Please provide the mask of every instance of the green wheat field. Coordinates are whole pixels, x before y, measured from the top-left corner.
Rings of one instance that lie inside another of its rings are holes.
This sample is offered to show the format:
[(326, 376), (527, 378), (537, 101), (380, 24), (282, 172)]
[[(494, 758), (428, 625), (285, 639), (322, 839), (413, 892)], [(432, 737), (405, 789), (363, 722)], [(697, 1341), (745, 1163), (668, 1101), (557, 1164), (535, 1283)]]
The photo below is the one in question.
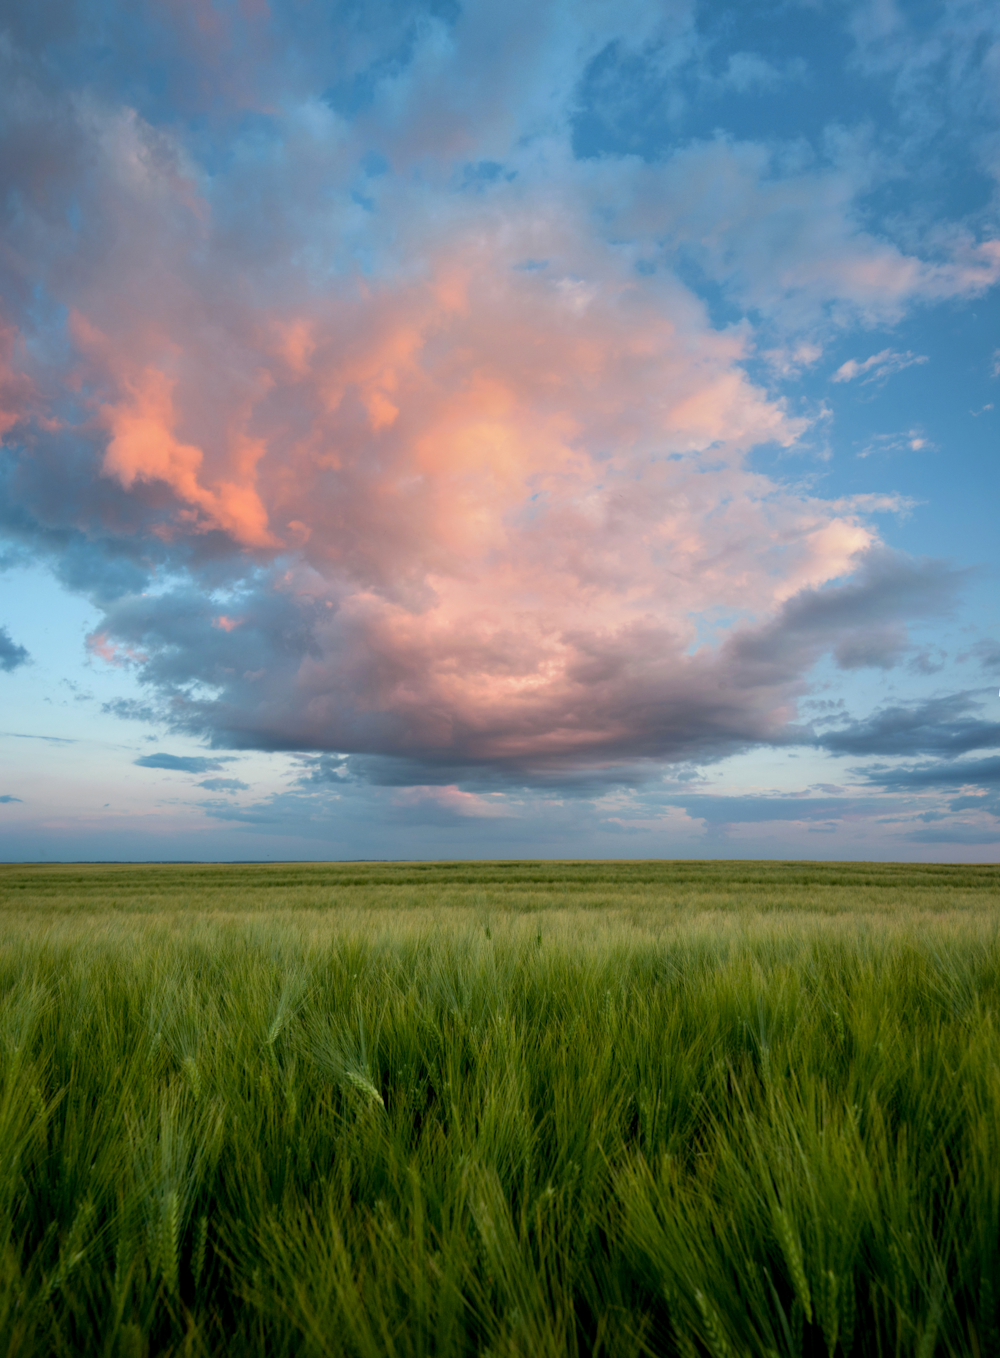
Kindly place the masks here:
[(734, 1358), (738, 1355), (1000, 1355), (1000, 867), (711, 862), (0, 866), (0, 1355), (446, 1355)]

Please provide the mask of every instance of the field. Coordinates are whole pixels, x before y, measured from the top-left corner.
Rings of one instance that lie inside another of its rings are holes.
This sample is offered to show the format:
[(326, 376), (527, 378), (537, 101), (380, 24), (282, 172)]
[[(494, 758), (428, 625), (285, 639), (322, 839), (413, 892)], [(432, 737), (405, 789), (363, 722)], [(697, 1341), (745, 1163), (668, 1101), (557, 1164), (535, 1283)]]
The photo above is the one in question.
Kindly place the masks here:
[(1000, 1355), (1000, 868), (907, 865), (654, 862), (205, 866), (0, 866), (0, 1354), (490, 1356), (497, 1358), (788, 1355)]

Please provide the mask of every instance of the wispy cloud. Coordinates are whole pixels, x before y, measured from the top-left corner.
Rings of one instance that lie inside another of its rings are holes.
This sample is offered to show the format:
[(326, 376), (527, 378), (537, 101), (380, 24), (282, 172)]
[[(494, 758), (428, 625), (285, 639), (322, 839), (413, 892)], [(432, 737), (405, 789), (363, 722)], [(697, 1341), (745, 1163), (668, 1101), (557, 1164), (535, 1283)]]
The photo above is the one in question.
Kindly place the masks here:
[[(226, 763), (232, 762), (233, 757), (214, 758), (195, 756), (176, 756), (165, 753), (155, 753), (146, 756), (142, 756), (133, 761), (134, 765), (144, 768), (191, 773), (196, 774), (222, 769)], [(211, 780), (217, 785), (220, 780)], [(203, 782), (202, 786), (211, 785)]]
[(852, 359), (846, 361), (836, 370), (831, 379), (835, 383), (849, 382), (861, 378), (862, 385), (873, 383), (882, 384), (892, 375), (909, 367), (923, 364), (929, 361), (927, 355), (918, 355), (909, 351), (901, 352), (885, 349), (863, 361)]
[(933, 451), (937, 446), (928, 439), (923, 429), (917, 425), (907, 430), (877, 435), (856, 455), (860, 458), (867, 458), (873, 455), (903, 452), (918, 452), (924, 450)]
[(13, 739), (36, 740), (56, 745), (69, 745), (79, 743), (76, 737), (59, 737), (29, 733), (2, 731), (0, 736)]

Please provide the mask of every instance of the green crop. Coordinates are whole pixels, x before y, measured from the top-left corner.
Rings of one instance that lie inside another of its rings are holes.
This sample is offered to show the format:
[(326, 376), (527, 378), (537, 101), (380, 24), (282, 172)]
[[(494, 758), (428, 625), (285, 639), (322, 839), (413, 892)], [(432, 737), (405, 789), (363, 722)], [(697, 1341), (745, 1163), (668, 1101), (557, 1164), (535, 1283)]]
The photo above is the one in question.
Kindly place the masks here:
[(1000, 1355), (1000, 869), (847, 863), (579, 863), (0, 867), (0, 1355), (163, 1354), (438, 1356), (681, 1355), (685, 1358)]

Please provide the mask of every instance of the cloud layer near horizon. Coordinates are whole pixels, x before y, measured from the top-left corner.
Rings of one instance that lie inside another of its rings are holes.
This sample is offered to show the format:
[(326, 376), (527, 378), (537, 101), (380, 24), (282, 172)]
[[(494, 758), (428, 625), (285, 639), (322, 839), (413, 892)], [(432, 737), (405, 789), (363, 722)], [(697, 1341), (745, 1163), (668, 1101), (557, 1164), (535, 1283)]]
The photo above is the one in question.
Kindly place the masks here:
[[(865, 129), (831, 128), (819, 155), (789, 140), (692, 134), (657, 156), (583, 153), (579, 93), (600, 59), (739, 90), (799, 77), (741, 59), (711, 74), (693, 6), (574, 4), (426, 8), (337, 12), (341, 44), (326, 66), (283, 9), (179, 2), (150, 10), (47, 6), (35, 27), (22, 15), (0, 47), (6, 185), (0, 326), (1, 525), (104, 611), (89, 644), (99, 658), (137, 668), (169, 724), (223, 747), (393, 756), (416, 765), (535, 771), (652, 760), (709, 760), (758, 744), (804, 738), (795, 705), (822, 654), (845, 670), (892, 667), (908, 652), (907, 622), (942, 614), (956, 595), (960, 573), (886, 549), (871, 516), (905, 505), (894, 495), (831, 498), (756, 468), (755, 449), (791, 449), (812, 438), (823, 411), (797, 408), (764, 376), (815, 363), (830, 337), (847, 327), (893, 321), (917, 303), (978, 296), (1000, 277), (1000, 239), (956, 221), (890, 235), (864, 218), (859, 204), (887, 167)], [(92, 77), (69, 66), (73, 43), (104, 44), (110, 55)], [(889, 349), (836, 373), (889, 375), (907, 365)], [(731, 314), (720, 317), (691, 284), (692, 270), (721, 294)], [(607, 118), (611, 64), (592, 116)], [(872, 59), (861, 27), (858, 61)]]

